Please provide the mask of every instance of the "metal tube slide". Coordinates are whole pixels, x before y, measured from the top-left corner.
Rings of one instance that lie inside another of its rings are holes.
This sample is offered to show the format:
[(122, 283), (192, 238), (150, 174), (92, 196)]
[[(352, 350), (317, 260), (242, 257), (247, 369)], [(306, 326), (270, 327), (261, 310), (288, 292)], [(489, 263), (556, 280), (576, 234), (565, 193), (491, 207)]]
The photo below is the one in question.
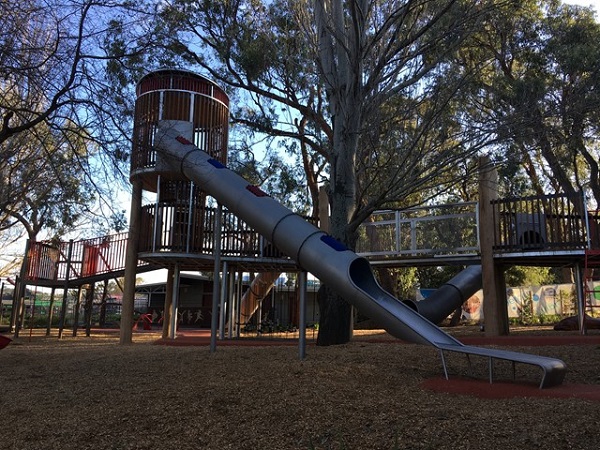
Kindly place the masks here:
[[(457, 340), (443, 331), (426, 318), (382, 289), (376, 281), (368, 261), (349, 250), (342, 244), (303, 219), (233, 172), (196, 147), (178, 131), (181, 125), (185, 128), (185, 124), (177, 121), (162, 121), (157, 128), (154, 143), (160, 162), (166, 164), (174, 171), (179, 171), (236, 215), (254, 228), (284, 253), (295, 260), (305, 271), (310, 272), (324, 282), (332, 286), (338, 293), (394, 336), (410, 342), (432, 345), (442, 351), (455, 351), (478, 355), (478, 348), (465, 346)], [(518, 361), (541, 366), (548, 358), (542, 361), (534, 355), (521, 355)], [(558, 360), (557, 367), (564, 367), (563, 361)], [(487, 358), (491, 350), (483, 349)], [(465, 287), (468, 283), (457, 283)]]
[(154, 144), (163, 163), (170, 165), (172, 169), (179, 170), (232, 212), (252, 226), (283, 252), (298, 262), (300, 266), (335, 288), (338, 293), (394, 336), (412, 342), (431, 345), (438, 343), (457, 346), (462, 344), (381, 288), (376, 281), (368, 261), (349, 250), (345, 246), (276, 201), (254, 186), (249, 185), (244, 179), (214, 160), (206, 153), (198, 149), (179, 132), (185, 129), (185, 123), (180, 125), (177, 121), (163, 121), (159, 125)]
[(429, 296), (421, 301), (405, 300), (404, 303), (437, 325), (458, 308), (482, 287), (482, 270), (480, 265), (474, 265), (466, 268), (439, 288)]

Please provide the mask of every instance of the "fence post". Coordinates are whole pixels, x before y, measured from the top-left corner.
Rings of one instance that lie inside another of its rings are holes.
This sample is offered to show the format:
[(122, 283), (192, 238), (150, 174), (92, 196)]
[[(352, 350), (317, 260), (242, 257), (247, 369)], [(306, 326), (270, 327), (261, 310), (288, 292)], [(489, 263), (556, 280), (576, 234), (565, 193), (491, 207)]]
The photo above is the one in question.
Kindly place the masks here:
[(64, 283), (63, 288), (63, 296), (61, 308), (61, 312), (59, 322), (59, 327), (58, 338), (61, 339), (64, 328), (66, 312), (68, 297), (68, 292), (69, 282), (71, 267), (72, 254), (73, 246), (73, 240), (71, 239), (68, 244), (67, 258), (66, 265), (66, 271)]

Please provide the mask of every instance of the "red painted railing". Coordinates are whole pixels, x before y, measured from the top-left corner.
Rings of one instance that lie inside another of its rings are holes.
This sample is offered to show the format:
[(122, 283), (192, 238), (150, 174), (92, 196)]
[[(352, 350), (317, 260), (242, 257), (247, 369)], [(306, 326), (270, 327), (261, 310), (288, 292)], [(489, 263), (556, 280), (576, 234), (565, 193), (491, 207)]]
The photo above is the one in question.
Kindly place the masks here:
[(61, 280), (85, 278), (124, 270), (127, 241), (127, 232), (95, 238), (77, 241), (61, 242), (56, 243), (51, 241), (29, 242), (27, 279), (32, 280)]

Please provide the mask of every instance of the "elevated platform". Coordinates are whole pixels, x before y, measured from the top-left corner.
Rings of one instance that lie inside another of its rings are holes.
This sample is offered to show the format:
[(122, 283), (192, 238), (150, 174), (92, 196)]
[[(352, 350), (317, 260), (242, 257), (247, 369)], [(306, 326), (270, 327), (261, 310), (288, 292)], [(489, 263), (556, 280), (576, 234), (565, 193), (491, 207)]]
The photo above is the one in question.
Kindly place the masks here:
[[(144, 252), (139, 254), (140, 259), (153, 266), (170, 267), (178, 265), (181, 270), (213, 272), (215, 263), (214, 256), (210, 255), (179, 253), (174, 252), (172, 253), (164, 252), (160, 253)], [(266, 272), (270, 271), (295, 272), (300, 270), (296, 262), (288, 258), (250, 257), (243, 257), (221, 256), (221, 262), (226, 262), (232, 270), (248, 272)]]
[[(402, 267), (456, 265), (480, 265), (478, 206), (476, 202), (458, 204), (422, 207), (405, 210), (376, 211), (360, 228), (356, 252), (376, 267)], [(574, 198), (564, 195), (498, 200), (495, 205), (494, 253), (495, 260), (508, 265), (543, 266), (583, 266), (590, 252), (599, 251), (600, 212), (594, 210), (578, 215), (573, 205), (581, 202), (580, 196)], [(143, 207), (143, 229), (140, 244), (138, 273), (178, 265), (181, 270), (213, 272), (214, 268), (214, 226), (217, 209), (193, 203), (180, 203), (185, 196), (175, 196), (178, 201), (174, 205), (167, 201)], [(73, 242), (37, 242), (30, 245), (26, 283), (40, 286), (71, 287), (124, 275), (127, 233)], [(224, 208), (222, 217), (221, 244), (221, 260), (234, 270), (250, 272), (279, 271), (296, 272), (298, 268), (296, 262), (284, 256), (253, 228)], [(315, 218), (305, 218), (316, 226)]]

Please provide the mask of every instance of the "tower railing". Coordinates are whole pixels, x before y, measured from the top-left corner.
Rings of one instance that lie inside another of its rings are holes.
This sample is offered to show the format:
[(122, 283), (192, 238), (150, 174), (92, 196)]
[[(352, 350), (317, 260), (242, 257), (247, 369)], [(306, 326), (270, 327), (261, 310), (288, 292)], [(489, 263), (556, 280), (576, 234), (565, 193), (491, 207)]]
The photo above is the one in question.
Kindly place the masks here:
[[(165, 202), (157, 204), (147, 205), (142, 208), (142, 228), (144, 232), (140, 242), (139, 251), (145, 253), (177, 252), (182, 253), (214, 255), (214, 228), (216, 208), (199, 206), (177, 205)], [(225, 209), (221, 220), (221, 255), (228, 257), (256, 257), (277, 258), (282, 257), (281, 253), (271, 245), (269, 241), (246, 223)], [(316, 219), (305, 217), (309, 221), (316, 224)]]
[(479, 251), (478, 231), (479, 223), (478, 211), (476, 202), (420, 207), (407, 209), (377, 211), (372, 214), (367, 222), (363, 223), (359, 229), (359, 239), (357, 243), (357, 253), (367, 257), (381, 258), (444, 255), (470, 254)]
[(581, 250), (591, 247), (590, 239), (593, 235), (590, 231), (590, 227), (598, 223), (598, 213), (587, 210), (583, 194), (578, 193), (574, 195), (558, 194), (499, 199), (492, 201), (492, 206), (495, 227), (494, 232), (494, 250), (499, 253), (537, 251), (554, 251)]

